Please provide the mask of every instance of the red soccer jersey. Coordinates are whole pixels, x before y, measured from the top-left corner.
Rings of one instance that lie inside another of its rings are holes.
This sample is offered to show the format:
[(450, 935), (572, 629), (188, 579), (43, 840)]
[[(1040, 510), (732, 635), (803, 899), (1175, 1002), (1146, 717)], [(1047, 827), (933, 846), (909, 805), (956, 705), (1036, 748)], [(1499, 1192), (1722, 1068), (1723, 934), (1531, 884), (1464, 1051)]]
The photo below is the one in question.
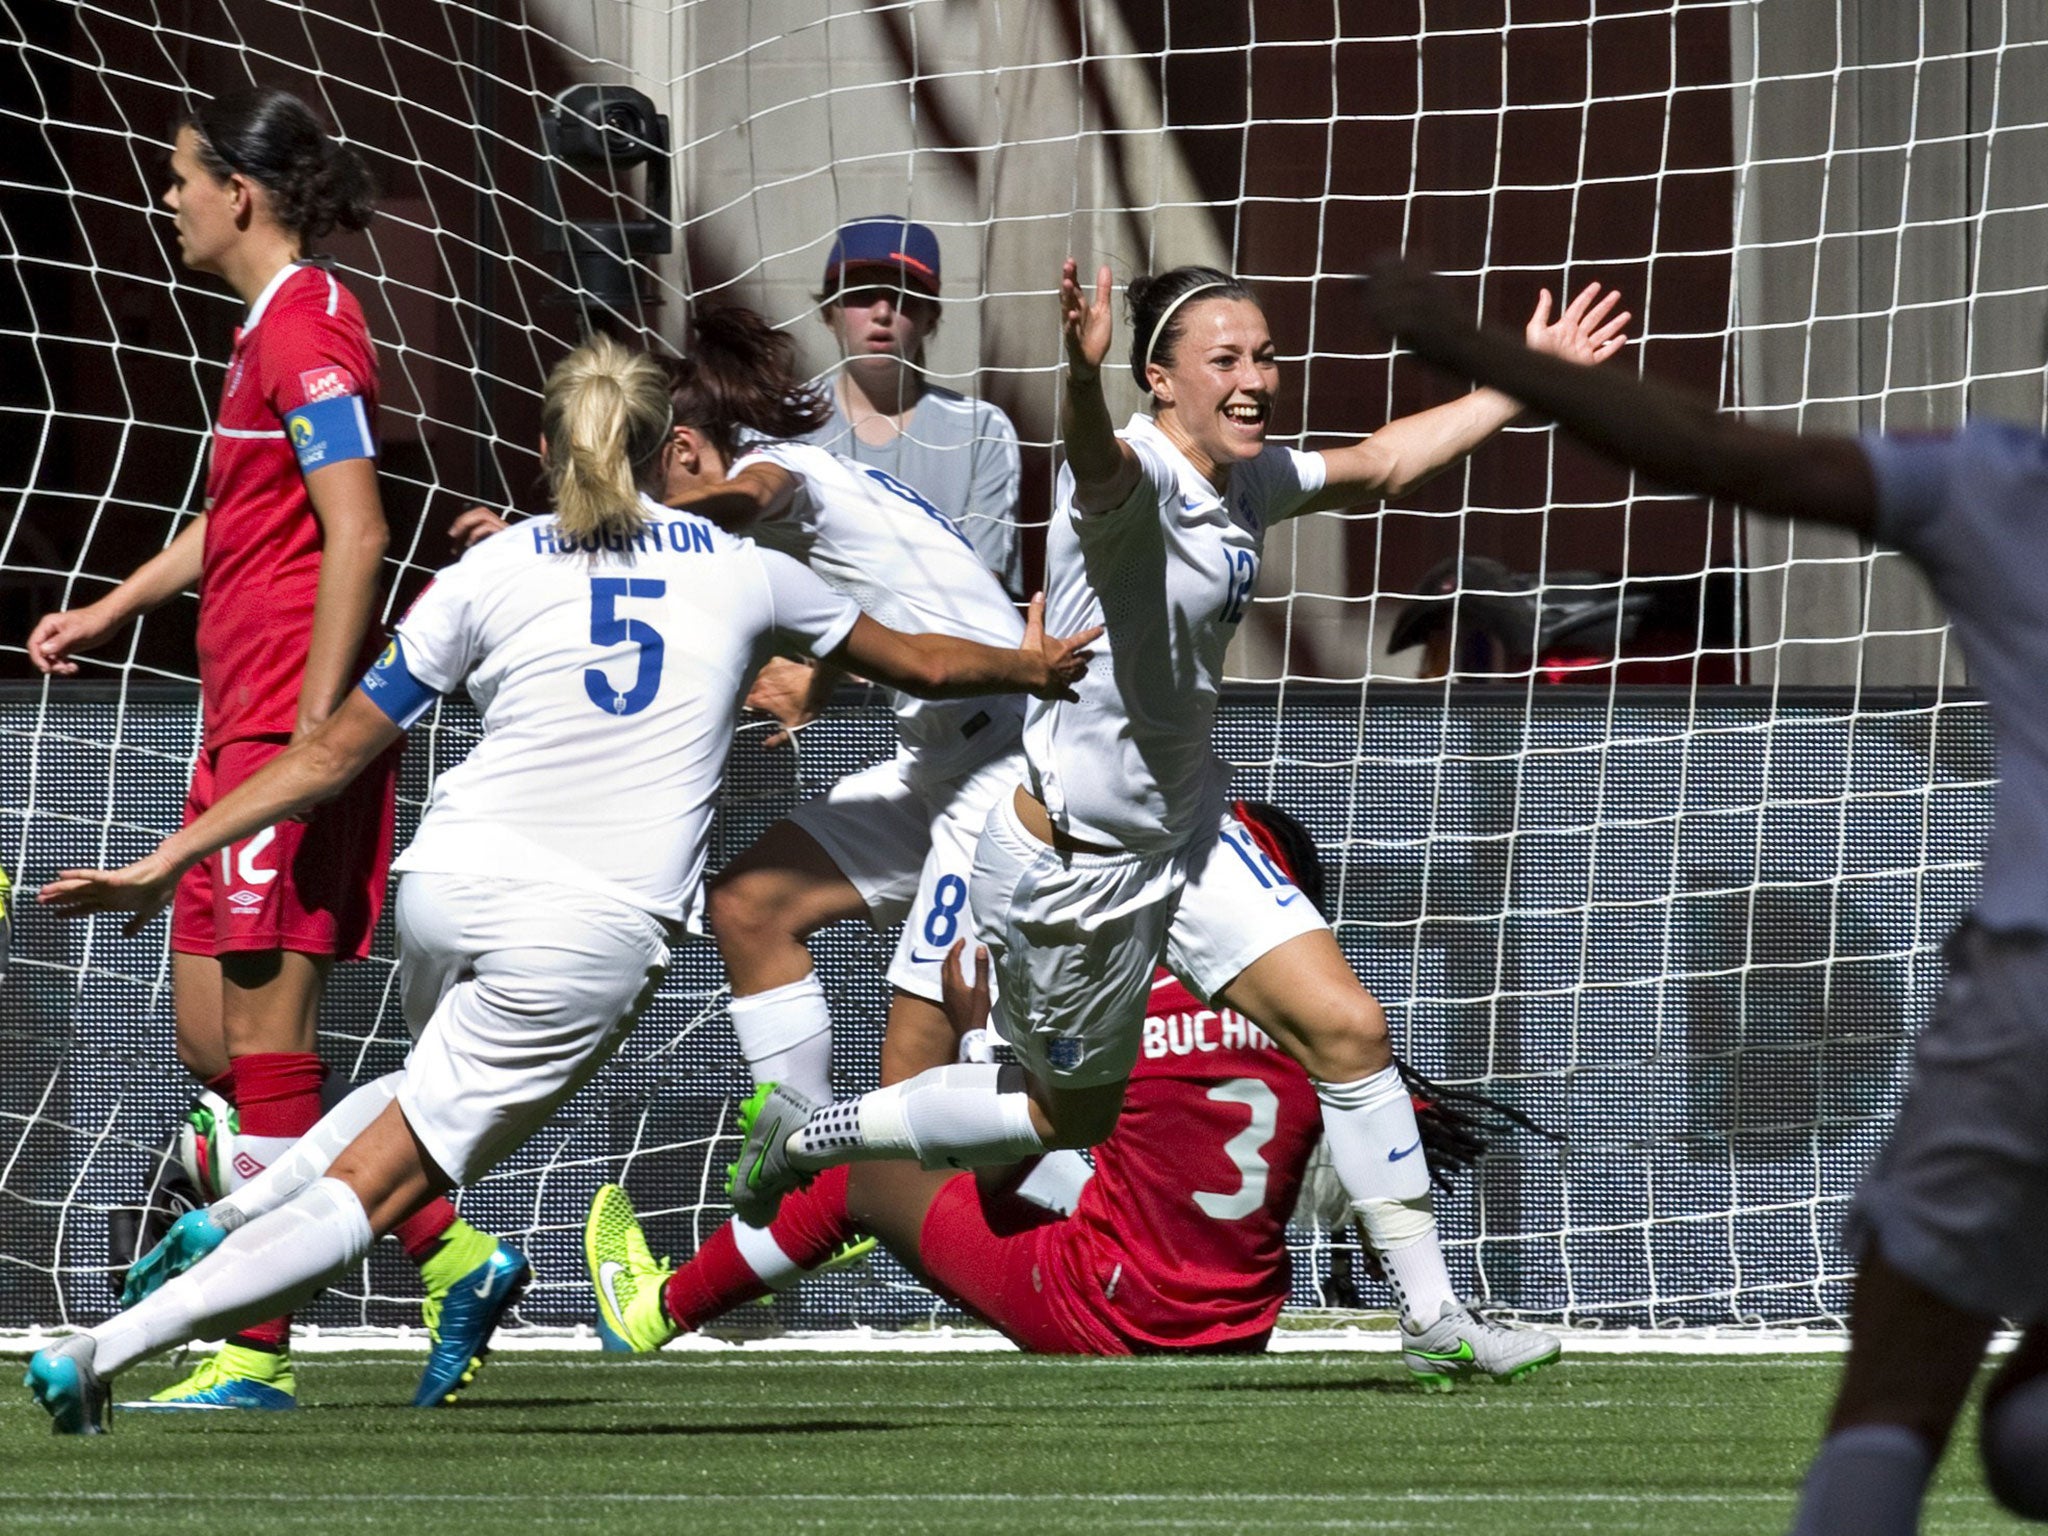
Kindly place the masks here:
[(1307, 1074), (1240, 1014), (1204, 1007), (1163, 969), (1156, 974), (1142, 1044), (1117, 1128), (1094, 1152), (1096, 1171), (1056, 1241), (1065, 1284), (1046, 1293), (1079, 1301), (1135, 1346), (1182, 1348), (1224, 1345), (1269, 1331), (1290, 1290), (1285, 1230), (1321, 1126), (1319, 1105)]
[[(378, 364), (357, 300), (324, 268), (299, 264), (285, 268), (257, 301), (238, 331), (213, 435), (197, 642), (207, 747), (265, 735), (289, 735), (294, 729), (319, 580), (323, 541), (285, 418), (315, 401), (354, 401), (366, 439), (376, 409)], [(378, 642), (366, 636), (362, 665), (368, 666)]]

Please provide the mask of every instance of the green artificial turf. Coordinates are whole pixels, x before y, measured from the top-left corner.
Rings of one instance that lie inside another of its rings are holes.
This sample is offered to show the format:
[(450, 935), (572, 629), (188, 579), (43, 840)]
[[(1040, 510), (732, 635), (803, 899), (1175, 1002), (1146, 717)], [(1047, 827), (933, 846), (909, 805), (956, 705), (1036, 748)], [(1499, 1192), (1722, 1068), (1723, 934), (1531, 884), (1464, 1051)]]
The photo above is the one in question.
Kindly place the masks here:
[[(745, 1354), (619, 1359), (589, 1354), (501, 1355), (459, 1405), (426, 1413), (407, 1408), (420, 1357), (312, 1354), (299, 1361), (301, 1408), (289, 1414), (117, 1414), (111, 1438), (56, 1440), (22, 1388), (0, 1394), (0, 1529), (270, 1535), (360, 1529), (463, 1533), (524, 1530), (782, 1536), (784, 1532), (1379, 1531), (1534, 1536), (1549, 1532), (1781, 1533), (1840, 1364), (1834, 1358), (1579, 1357), (1516, 1384), (1432, 1397), (1409, 1388), (1390, 1354), (1293, 1355), (1235, 1360), (1070, 1361), (1011, 1356)], [(2021, 1531), (1985, 1498), (1967, 1432), (1951, 1454), (1923, 1527), (1930, 1533)], [(174, 1377), (162, 1363), (123, 1378), (121, 1396), (140, 1396)]]

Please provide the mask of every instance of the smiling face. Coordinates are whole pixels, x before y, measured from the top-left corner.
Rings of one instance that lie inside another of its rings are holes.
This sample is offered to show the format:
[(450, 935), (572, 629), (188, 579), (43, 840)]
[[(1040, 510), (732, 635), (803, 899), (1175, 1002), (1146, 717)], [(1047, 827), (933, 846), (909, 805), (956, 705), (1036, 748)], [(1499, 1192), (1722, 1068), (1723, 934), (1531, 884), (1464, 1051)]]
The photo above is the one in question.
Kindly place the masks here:
[(187, 267), (204, 272), (221, 272), (223, 259), (240, 238), (249, 192), (239, 177), (217, 178), (200, 160), (198, 132), (188, 125), (178, 131), (169, 164), (169, 183), (160, 200), (173, 215), (182, 259)]
[(1274, 346), (1262, 309), (1250, 300), (1220, 297), (1189, 300), (1178, 316), (1180, 334), (1168, 359), (1154, 358), (1146, 370), (1158, 407), (1158, 424), (1214, 476), (1233, 464), (1256, 457), (1263, 449), (1279, 381)]

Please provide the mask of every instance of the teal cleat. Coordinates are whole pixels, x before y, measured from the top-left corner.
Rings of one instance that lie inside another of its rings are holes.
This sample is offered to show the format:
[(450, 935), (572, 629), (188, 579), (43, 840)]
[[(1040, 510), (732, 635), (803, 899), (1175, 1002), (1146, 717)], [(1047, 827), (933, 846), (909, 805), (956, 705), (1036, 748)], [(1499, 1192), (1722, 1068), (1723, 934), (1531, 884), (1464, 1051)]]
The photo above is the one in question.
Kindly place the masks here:
[(296, 1408), (295, 1380), (288, 1355), (227, 1343), (183, 1380), (143, 1401), (128, 1403), (123, 1407), (157, 1411), (281, 1411)]
[(24, 1380), (36, 1402), (52, 1416), (53, 1432), (59, 1435), (99, 1435), (110, 1431), (111, 1393), (92, 1367), (94, 1342), (88, 1335), (76, 1335), (33, 1355)]
[(158, 1244), (134, 1263), (127, 1272), (121, 1299), (124, 1308), (133, 1306), (172, 1278), (190, 1268), (213, 1251), (229, 1234), (216, 1224), (208, 1210), (198, 1209), (182, 1214)]
[(438, 1315), (429, 1320), (433, 1344), (412, 1404), (416, 1407), (435, 1407), (455, 1402), (458, 1392), (474, 1380), (488, 1354), (489, 1341), (506, 1312), (518, 1299), (531, 1279), (531, 1266), (524, 1256), (499, 1241), (487, 1260), (438, 1296)]

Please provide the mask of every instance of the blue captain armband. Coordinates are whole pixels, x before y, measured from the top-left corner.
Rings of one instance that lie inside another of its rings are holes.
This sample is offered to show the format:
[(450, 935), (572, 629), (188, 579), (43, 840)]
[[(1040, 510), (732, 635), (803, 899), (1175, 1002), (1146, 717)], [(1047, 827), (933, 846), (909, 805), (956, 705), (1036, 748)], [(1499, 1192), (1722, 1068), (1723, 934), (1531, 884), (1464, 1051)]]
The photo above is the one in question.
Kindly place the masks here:
[(285, 414), (284, 423), (286, 434), (303, 475), (335, 463), (353, 459), (374, 458), (377, 451), (361, 396), (347, 395), (312, 401)]
[(412, 675), (406, 661), (401, 640), (395, 636), (359, 684), (360, 691), (402, 730), (407, 730), (439, 700), (440, 693)]

